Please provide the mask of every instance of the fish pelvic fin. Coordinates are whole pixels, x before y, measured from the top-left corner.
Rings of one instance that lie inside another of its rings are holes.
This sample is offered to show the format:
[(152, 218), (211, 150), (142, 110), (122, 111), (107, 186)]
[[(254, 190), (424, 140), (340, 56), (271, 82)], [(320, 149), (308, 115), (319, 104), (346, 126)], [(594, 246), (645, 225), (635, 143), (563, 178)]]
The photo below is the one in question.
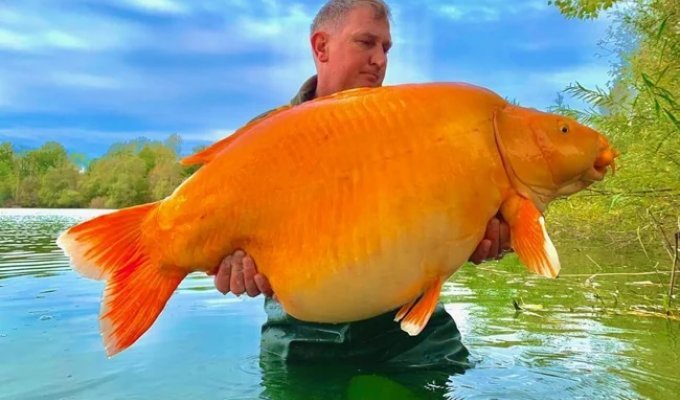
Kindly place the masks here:
[[(421, 332), (427, 324), (436, 306), (444, 280), (443, 278), (437, 278), (434, 282), (422, 295), (412, 307), (408, 307), (414, 302), (404, 305), (397, 315), (406, 312), (400, 324), (401, 329), (411, 336), (416, 336)], [(404, 308), (411, 308), (405, 312)]]
[(546, 230), (544, 217), (531, 201), (516, 194), (507, 200), (501, 207), (501, 212), (510, 227), (512, 247), (529, 271), (551, 278), (557, 277), (561, 268), (558, 254)]
[(419, 298), (416, 298), (408, 303), (403, 305), (397, 313), (394, 318), (395, 323), (396, 322), (400, 322), (408, 313), (410, 309), (411, 309), (418, 299)]
[(75, 270), (89, 278), (107, 281), (103, 298), (100, 315), (100, 328), (107, 355), (112, 356), (130, 346), (145, 333), (157, 318), (172, 294), (187, 273), (179, 268), (165, 267), (161, 265), (157, 251), (152, 251), (142, 242), (142, 224), (145, 219), (154, 216), (159, 203), (152, 203), (121, 210), (86, 221), (69, 229), (58, 237), (57, 243), (71, 259), (71, 263)]

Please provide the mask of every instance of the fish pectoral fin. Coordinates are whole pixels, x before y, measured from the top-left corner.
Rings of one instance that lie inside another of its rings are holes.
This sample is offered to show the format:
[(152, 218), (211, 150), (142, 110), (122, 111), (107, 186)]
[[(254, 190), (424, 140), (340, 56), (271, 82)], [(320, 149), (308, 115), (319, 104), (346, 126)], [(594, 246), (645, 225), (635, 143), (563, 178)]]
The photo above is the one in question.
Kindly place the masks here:
[[(400, 325), (402, 330), (406, 332), (411, 336), (416, 336), (422, 331), (428, 322), (436, 306), (444, 280), (443, 278), (438, 278), (423, 294), (412, 307), (403, 318)], [(409, 306), (413, 303), (410, 303), (401, 308), (397, 316), (408, 306)]]
[(544, 217), (531, 201), (520, 196), (514, 196), (506, 201), (501, 208), (501, 212), (510, 227), (512, 247), (529, 271), (554, 279), (559, 273), (561, 267), (557, 252), (546, 230)]

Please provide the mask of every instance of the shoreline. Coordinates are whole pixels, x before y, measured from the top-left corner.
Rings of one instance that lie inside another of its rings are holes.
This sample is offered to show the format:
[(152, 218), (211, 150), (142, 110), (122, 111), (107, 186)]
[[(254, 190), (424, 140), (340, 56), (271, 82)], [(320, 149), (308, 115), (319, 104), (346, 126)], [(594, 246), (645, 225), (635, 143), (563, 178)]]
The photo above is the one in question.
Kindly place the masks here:
[(0, 216), (45, 216), (49, 215), (70, 216), (97, 215), (101, 215), (117, 211), (116, 209), (101, 209), (79, 208), (0, 208)]

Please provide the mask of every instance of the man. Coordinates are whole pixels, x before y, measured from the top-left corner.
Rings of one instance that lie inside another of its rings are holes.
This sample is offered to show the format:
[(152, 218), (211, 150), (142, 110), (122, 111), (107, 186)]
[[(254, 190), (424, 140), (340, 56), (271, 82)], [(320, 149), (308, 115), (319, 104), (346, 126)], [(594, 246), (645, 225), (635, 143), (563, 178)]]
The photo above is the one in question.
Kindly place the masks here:
[[(418, 336), (410, 337), (393, 320), (396, 310), (368, 320), (347, 324), (323, 324), (303, 322), (286, 315), (276, 300), (271, 298), (274, 294), (266, 278), (257, 272), (255, 261), (243, 251), (238, 251), (223, 260), (215, 277), (215, 286), (221, 292), (256, 296), (262, 293), (267, 296), (265, 307), (268, 319), (262, 330), (262, 352), (288, 361), (303, 360), (346, 360), (419, 365), (445, 364), (466, 359), (467, 351), (460, 342), (460, 335), (452, 318), (439, 304), (427, 326)], [(389, 7), (381, 0), (330, 0), (319, 12), (312, 25), (310, 38), (317, 74), (305, 82), (291, 104), (296, 105), (314, 98), (353, 88), (381, 86), (386, 72), (388, 52), (392, 45), (389, 22)], [(476, 264), (490, 258), (498, 258), (510, 246), (508, 225), (494, 218), (488, 224), (485, 236), (469, 260)]]

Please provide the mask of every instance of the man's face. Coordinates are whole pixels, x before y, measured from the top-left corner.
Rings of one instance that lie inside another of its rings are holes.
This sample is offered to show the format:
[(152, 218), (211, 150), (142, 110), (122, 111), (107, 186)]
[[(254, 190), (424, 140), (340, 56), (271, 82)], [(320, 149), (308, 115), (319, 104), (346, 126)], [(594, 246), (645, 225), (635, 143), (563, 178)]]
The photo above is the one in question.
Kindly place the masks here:
[(324, 67), (324, 72), (336, 90), (343, 90), (361, 87), (376, 87), (381, 86), (385, 76), (387, 64), (387, 53), (392, 44), (389, 23), (385, 17), (376, 19), (374, 9), (370, 6), (358, 6), (349, 12), (338, 26), (329, 32), (328, 41), (328, 52)]

